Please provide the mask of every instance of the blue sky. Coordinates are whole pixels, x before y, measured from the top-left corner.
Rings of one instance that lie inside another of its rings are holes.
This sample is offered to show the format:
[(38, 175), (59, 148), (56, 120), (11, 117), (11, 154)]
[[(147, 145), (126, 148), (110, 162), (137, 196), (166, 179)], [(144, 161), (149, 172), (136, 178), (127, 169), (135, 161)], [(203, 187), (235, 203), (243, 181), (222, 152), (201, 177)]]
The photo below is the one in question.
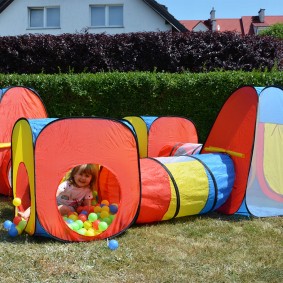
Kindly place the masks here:
[(265, 10), (265, 15), (269, 16), (274, 15), (283, 15), (283, 0), (156, 0), (161, 4), (163, 4), (168, 7), (169, 12), (178, 20), (205, 20), (209, 18), (212, 7), (216, 10), (216, 18), (239, 18), (242, 16), (256, 16), (261, 8)]

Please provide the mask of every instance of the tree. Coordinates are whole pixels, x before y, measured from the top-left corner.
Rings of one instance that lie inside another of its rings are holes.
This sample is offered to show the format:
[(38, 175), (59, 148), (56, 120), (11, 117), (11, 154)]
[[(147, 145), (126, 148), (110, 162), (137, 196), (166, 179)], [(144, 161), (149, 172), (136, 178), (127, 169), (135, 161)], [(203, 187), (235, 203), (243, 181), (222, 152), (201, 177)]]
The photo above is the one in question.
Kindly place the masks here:
[(278, 38), (283, 39), (283, 23), (279, 23), (272, 25), (266, 29), (260, 32), (259, 35), (264, 36), (270, 36)]

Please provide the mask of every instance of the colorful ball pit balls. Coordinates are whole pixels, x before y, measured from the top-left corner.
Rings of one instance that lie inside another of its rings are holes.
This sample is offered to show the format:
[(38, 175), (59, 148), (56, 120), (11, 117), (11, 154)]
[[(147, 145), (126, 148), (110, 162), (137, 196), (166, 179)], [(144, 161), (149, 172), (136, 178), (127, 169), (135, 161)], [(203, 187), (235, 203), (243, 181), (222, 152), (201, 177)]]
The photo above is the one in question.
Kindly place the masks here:
[(106, 230), (107, 230), (108, 226), (108, 224), (106, 222), (102, 221), (98, 224), (98, 230), (102, 232)]
[(99, 230), (99, 226), (100, 220), (97, 220), (92, 223), (93, 227), (95, 230)]
[(82, 221), (83, 222), (85, 222), (87, 219), (87, 215), (82, 213), (78, 215), (78, 219)]
[(107, 200), (102, 200), (101, 203), (101, 205), (104, 205), (109, 206), (109, 201)]
[(91, 222), (93, 222), (97, 220), (98, 218), (97, 214), (93, 212), (88, 215), (88, 220)]
[(116, 204), (111, 204), (110, 206), (109, 204), (109, 209), (111, 214), (116, 214), (118, 211), (118, 205)]
[(4, 221), (3, 226), (5, 230), (9, 231), (9, 230), (11, 227), (13, 223), (13, 222), (9, 220), (5, 220), (7, 221)]
[(113, 239), (109, 241), (108, 240), (108, 245), (109, 249), (114, 250), (116, 250), (117, 249), (119, 245), (117, 241)]
[(8, 231), (9, 236), (14, 237), (18, 236), (19, 234), (18, 228), (17, 230), (15, 223), (14, 225), (13, 223)]
[(21, 205), (21, 199), (16, 197), (17, 198), (14, 198), (12, 202), (15, 207), (17, 207)]

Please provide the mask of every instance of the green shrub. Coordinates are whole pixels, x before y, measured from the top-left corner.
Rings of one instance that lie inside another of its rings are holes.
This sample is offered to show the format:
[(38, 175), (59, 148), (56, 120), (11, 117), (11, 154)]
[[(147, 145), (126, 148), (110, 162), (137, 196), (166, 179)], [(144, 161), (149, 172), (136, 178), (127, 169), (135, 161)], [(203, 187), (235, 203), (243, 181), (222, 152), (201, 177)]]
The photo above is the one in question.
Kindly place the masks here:
[(45, 74), (25, 75), (6, 75), (0, 74), (0, 88), (19, 85), (33, 88), (39, 93), (47, 109), (49, 117), (94, 116), (117, 118), (132, 115), (145, 115), (162, 116), (173, 115), (186, 117), (193, 120), (199, 132), (200, 141), (203, 142), (209, 131), (222, 105), (231, 93), (237, 88), (244, 85), (266, 86), (271, 85), (283, 85), (283, 72), (274, 71), (270, 72), (258, 72), (228, 71), (230, 72), (190, 73), (175, 74), (165, 73), (135, 72), (124, 73), (122, 72), (87, 74), (61, 74), (49, 75)]

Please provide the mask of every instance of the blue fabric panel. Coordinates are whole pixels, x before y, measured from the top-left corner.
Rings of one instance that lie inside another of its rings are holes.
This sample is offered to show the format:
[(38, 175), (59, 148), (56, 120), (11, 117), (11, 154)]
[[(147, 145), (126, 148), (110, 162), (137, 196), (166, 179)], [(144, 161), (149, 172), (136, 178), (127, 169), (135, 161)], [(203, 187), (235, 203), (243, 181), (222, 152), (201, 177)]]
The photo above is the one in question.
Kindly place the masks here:
[[(217, 188), (212, 187), (211, 189), (215, 191), (214, 193), (210, 193), (209, 196), (213, 198), (213, 202), (215, 201), (215, 205), (212, 210), (214, 210), (218, 208), (225, 203), (231, 193), (235, 178), (235, 174), (233, 160), (226, 154), (214, 153), (212, 154), (200, 154), (194, 155), (199, 159), (209, 168), (213, 175), (217, 185)], [(212, 208), (211, 204), (207, 204), (205, 208), (207, 211), (208, 207)], [(218, 197), (214, 200), (215, 194)]]
[(42, 129), (47, 125), (53, 121), (59, 119), (57, 118), (47, 118), (43, 119), (28, 119), (28, 121), (30, 125), (32, 132), (33, 139), (33, 143), (35, 143), (38, 136)]
[(41, 236), (51, 238), (53, 237), (48, 233), (46, 231), (41, 225), (39, 221), (38, 222), (38, 218), (36, 218), (36, 222), (34, 235), (37, 236)]
[(234, 214), (245, 216), (249, 216), (251, 215), (248, 211), (246, 203), (246, 197), (245, 197), (240, 207), (236, 213)]
[(147, 128), (147, 130), (149, 130), (151, 125), (158, 117), (156, 116), (141, 116), (141, 120), (142, 118), (145, 123)]
[(259, 122), (277, 124), (283, 124), (283, 117), (282, 113), (283, 105), (283, 90), (279, 88), (275, 87), (269, 87), (264, 89), (261, 93), (259, 100)]
[(257, 92), (258, 96), (259, 96), (261, 92), (265, 87), (254, 87)]

